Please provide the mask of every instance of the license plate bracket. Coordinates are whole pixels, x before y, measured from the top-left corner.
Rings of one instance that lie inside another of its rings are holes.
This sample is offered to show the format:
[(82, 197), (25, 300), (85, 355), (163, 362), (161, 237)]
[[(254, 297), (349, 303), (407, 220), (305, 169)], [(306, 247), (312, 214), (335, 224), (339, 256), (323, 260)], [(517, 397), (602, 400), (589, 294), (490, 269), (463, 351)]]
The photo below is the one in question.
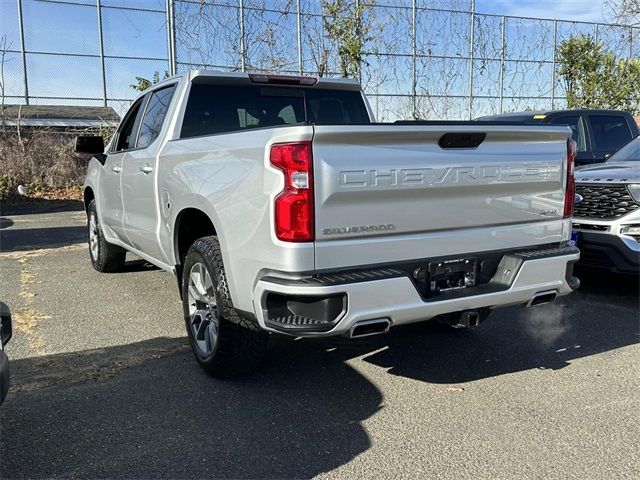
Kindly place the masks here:
[(472, 287), (476, 285), (477, 277), (477, 263), (476, 259), (470, 258), (459, 258), (428, 263), (428, 270), (429, 276), (427, 285), (431, 295), (436, 295), (440, 293)]
[(579, 237), (579, 232), (575, 230), (572, 230), (571, 235), (571, 241), (575, 244), (573, 245), (577, 245)]

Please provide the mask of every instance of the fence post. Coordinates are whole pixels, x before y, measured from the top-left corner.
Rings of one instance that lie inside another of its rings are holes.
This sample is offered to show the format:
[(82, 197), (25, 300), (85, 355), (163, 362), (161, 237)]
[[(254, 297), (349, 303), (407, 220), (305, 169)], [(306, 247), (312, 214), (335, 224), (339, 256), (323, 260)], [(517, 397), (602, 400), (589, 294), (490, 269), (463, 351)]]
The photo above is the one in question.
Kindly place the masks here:
[(177, 65), (175, 43), (175, 23), (174, 0), (166, 0), (165, 7), (166, 12), (167, 46), (167, 50), (169, 74), (174, 76), (177, 72)]
[(300, 0), (296, 0), (297, 12), (296, 10), (297, 20), (297, 46), (298, 62), (298, 66), (299, 74), (303, 73), (302, 45), (301, 20), (301, 7)]
[(245, 48), (244, 13), (244, 0), (239, 0), (239, 13), (240, 33), (241, 67), (241, 71), (245, 72), (246, 68)]
[(22, 0), (17, 0), (18, 8), (18, 18), (20, 30), (20, 36), (21, 52), (22, 64), (24, 83), (24, 91), (25, 101), (26, 105), (29, 105), (29, 95), (28, 86), (27, 67), (26, 60), (25, 43), (24, 28), (23, 15)]
[(469, 120), (471, 120), (473, 116), (473, 78), (474, 56), (474, 45), (475, 37), (474, 39), (475, 23), (475, 0), (471, 0), (471, 9), (470, 32), (469, 55), (469, 70), (468, 74), (469, 88), (468, 96), (469, 94), (468, 111)]
[(101, 4), (100, 0), (96, 0), (97, 15), (98, 23), (99, 48), (100, 56), (102, 82), (103, 106), (107, 107), (107, 98), (106, 75), (105, 66), (104, 51), (104, 47), (103, 26), (102, 19)]
[(417, 103), (417, 64), (416, 66), (417, 58), (417, 23), (416, 0), (412, 0), (412, 109), (413, 119), (418, 120)]
[(499, 113), (503, 113), (504, 84), (504, 77), (505, 55), (506, 46), (505, 39), (506, 24), (507, 18), (504, 16), (502, 16), (500, 25), (501, 33), (500, 63), (499, 78)]
[(551, 100), (551, 109), (553, 110), (555, 107), (555, 91), (557, 78), (556, 75), (556, 70), (557, 48), (557, 20), (553, 20), (553, 48), (552, 71), (552, 77)]
[(355, 16), (354, 20), (356, 21), (356, 36), (358, 37), (360, 46), (360, 55), (358, 61), (358, 82), (362, 85), (362, 74), (361, 70), (362, 64), (362, 45), (361, 32), (359, 28), (361, 19), (360, 18), (360, 0), (355, 0)]

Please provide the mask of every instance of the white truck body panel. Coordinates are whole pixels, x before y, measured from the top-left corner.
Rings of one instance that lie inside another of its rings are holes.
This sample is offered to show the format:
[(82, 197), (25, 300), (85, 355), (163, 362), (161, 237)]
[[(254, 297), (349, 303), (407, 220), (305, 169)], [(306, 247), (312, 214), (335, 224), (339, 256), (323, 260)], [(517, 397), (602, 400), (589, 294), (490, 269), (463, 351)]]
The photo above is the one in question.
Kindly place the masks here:
[[(564, 127), (542, 130), (538, 127), (486, 127), (487, 138), (472, 152), (467, 149), (442, 150), (437, 143), (444, 133), (469, 131), (469, 126), (376, 126), (350, 127), (314, 127), (314, 163), (316, 187), (316, 269), (335, 268), (349, 258), (357, 264), (365, 264), (457, 254), (469, 250), (469, 245), (477, 245), (476, 251), (495, 249), (498, 244), (516, 246), (562, 242), (562, 219), (566, 173), (564, 169), (567, 133)], [(372, 228), (349, 231), (353, 226), (389, 226), (381, 231)]]

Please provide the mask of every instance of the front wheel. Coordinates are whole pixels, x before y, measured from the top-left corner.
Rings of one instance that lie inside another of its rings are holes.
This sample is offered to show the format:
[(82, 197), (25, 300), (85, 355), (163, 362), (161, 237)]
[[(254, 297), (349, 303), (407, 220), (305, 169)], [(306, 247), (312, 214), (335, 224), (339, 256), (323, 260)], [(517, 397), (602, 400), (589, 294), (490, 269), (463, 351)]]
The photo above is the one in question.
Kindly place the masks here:
[(265, 354), (268, 340), (268, 333), (264, 331), (255, 323), (240, 317), (232, 305), (225, 274), (219, 242), (214, 235), (196, 240), (187, 253), (183, 267), (182, 284), (182, 299), (186, 328), (192, 349), (197, 361), (208, 374), (218, 378), (231, 377), (251, 370), (257, 367)]

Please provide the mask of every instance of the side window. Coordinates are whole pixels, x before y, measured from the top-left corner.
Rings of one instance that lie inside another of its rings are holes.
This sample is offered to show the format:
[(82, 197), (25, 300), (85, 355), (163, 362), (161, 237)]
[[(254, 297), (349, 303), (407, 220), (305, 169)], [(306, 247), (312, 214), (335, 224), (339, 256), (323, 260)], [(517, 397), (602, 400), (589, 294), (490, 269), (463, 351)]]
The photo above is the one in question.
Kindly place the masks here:
[(632, 135), (624, 116), (604, 115), (594, 115), (589, 117), (592, 133), (592, 137), (594, 141), (595, 145), (594, 149), (598, 151), (616, 151), (632, 139)]
[(168, 87), (152, 92), (143, 117), (141, 122), (140, 131), (136, 148), (146, 148), (159, 136), (167, 112), (176, 87), (173, 85)]
[(118, 132), (117, 143), (114, 150), (116, 152), (133, 148), (135, 141), (135, 133), (137, 129), (133, 128), (138, 124), (137, 120), (140, 114), (140, 110), (144, 96), (132, 106), (126, 115), (125, 119)]
[(556, 118), (550, 121), (550, 124), (557, 125), (565, 125), (569, 126), (572, 132), (572, 138), (577, 144), (577, 148), (579, 152), (583, 152), (587, 150), (585, 128), (582, 117), (578, 115), (574, 115), (570, 116), (565, 116)]

